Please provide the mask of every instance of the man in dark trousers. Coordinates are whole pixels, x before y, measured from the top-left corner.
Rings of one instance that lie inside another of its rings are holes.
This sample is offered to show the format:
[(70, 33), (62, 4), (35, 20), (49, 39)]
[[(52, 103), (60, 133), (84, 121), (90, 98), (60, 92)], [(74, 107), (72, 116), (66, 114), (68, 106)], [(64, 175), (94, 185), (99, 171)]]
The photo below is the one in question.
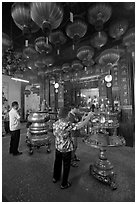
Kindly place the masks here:
[[(71, 160), (71, 166), (74, 167), (78, 167), (78, 164), (76, 162), (81, 160), (76, 156), (77, 145), (78, 147), (77, 141), (77, 137), (81, 136), (80, 135), (80, 130), (74, 130), (73, 132), (72, 130), (72, 134), (71, 132), (74, 142), (74, 150), (72, 151)], [(70, 122), (75, 124), (81, 121), (82, 117), (82, 116), (79, 111), (79, 107), (77, 105), (76, 108), (73, 104), (71, 107), (71, 110), (69, 114), (69, 120), (72, 121)]]
[(12, 108), (9, 113), (9, 117), (10, 127), (11, 135), (10, 146), (9, 153), (15, 155), (21, 155), (22, 153), (23, 152), (19, 152), (18, 149), (20, 137), (20, 116), (18, 112), (18, 110), (19, 106), (17, 101), (14, 101), (12, 104)]

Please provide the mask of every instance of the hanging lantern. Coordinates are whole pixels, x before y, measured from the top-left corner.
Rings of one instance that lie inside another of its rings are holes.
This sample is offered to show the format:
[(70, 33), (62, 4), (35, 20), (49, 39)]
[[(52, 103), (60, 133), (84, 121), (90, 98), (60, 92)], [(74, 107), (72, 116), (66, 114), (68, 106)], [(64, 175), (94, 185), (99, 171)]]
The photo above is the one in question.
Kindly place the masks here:
[(47, 36), (49, 36), (49, 34), (51, 31), (51, 30), (55, 29), (60, 26), (61, 23), (63, 19), (63, 10), (54, 2), (34, 2), (32, 3), (31, 4), (31, 16), (33, 20), (43, 31), (46, 35)]
[(45, 70), (42, 69), (38, 71), (38, 76), (43, 77), (45, 76)]
[(66, 39), (63, 33), (64, 32), (58, 31), (54, 31), (56, 32), (52, 32), (49, 37), (49, 41), (54, 44), (57, 49), (57, 54), (59, 54), (59, 46), (65, 43), (66, 41)]
[(99, 31), (103, 29), (103, 24), (107, 22), (110, 19), (112, 12), (111, 6), (105, 3), (97, 3), (91, 7), (88, 12), (89, 22), (90, 24), (94, 25), (96, 30)]
[(74, 81), (78, 81), (79, 80), (81, 75), (81, 71), (78, 71), (74, 72), (71, 80)]
[(28, 81), (33, 84), (37, 83), (37, 79), (38, 81), (37, 76), (34, 71), (30, 70), (26, 70), (28, 71), (24, 72), (24, 77), (26, 80), (30, 80)]
[(77, 52), (77, 58), (81, 60), (87, 60), (87, 61), (91, 59), (93, 57), (94, 53), (94, 51), (92, 47), (88, 46), (83, 46), (79, 48)]
[(12, 17), (15, 23), (18, 27), (19, 28), (23, 31), (23, 34), (28, 34), (36, 32), (40, 29), (39, 28), (32, 20), (30, 14), (30, 3), (24, 2), (26, 3), (21, 2), (17, 2), (12, 5), (11, 12)]
[(35, 50), (33, 45), (29, 45), (29, 46), (24, 48), (23, 51), (23, 56), (28, 59), (31, 58), (32, 58), (37, 54), (36, 50)]
[(31, 91), (29, 90), (25, 90), (24, 93), (26, 96), (30, 95), (31, 93)]
[(7, 49), (11, 47), (12, 43), (12, 42), (7, 34), (3, 33), (2, 34), (2, 53), (4, 53)]
[(88, 67), (94, 65), (95, 63), (93, 59), (92, 60), (92, 56), (90, 59), (86, 60), (82, 60), (82, 63), (83, 65)]
[(70, 73), (67, 73), (63, 75), (63, 80), (65, 81), (69, 81), (71, 78)]
[(120, 56), (120, 57), (124, 55), (125, 54), (125, 50), (124, 46), (120, 45), (115, 45), (117, 46), (113, 46), (112, 49), (116, 49), (118, 52)]
[(135, 10), (135, 2), (122, 2), (124, 3), (124, 7), (128, 10), (133, 11), (131, 10)]
[(98, 49), (102, 48), (107, 42), (107, 34), (103, 31), (99, 32), (98, 32), (94, 34), (91, 38), (90, 42), (92, 46)]
[(38, 83), (38, 77), (34, 74), (32, 75), (31, 75), (28, 77), (31, 84), (35, 84)]
[(51, 53), (52, 49), (52, 46), (50, 45), (45, 37), (38, 37), (35, 41), (35, 49), (40, 53), (45, 53), (47, 54)]
[(81, 62), (78, 60), (74, 60), (71, 65), (72, 70), (77, 71), (78, 70), (82, 70), (83, 66)]
[(34, 94), (39, 94), (39, 92), (40, 90), (34, 86), (32, 86), (31, 90), (33, 93)]
[(129, 29), (126, 33), (123, 38), (123, 44), (127, 47), (131, 47), (129, 46), (135, 45), (135, 28), (130, 28), (132, 29)]
[(128, 22), (125, 20), (120, 20), (110, 25), (109, 30), (109, 34), (112, 38), (119, 39), (120, 39), (120, 38), (126, 31), (128, 27)]
[(86, 34), (87, 30), (87, 25), (83, 22), (79, 20), (77, 20), (67, 26), (66, 31), (67, 36), (72, 39), (73, 39), (73, 50), (75, 45), (79, 40), (81, 38)]
[(49, 67), (53, 65), (54, 61), (52, 57), (50, 56), (44, 55), (40, 54), (42, 55), (39, 55), (38, 59), (36, 60), (35, 65), (36, 67), (40, 68), (44, 67), (42, 68), (46, 67)]
[(58, 66), (53, 67), (53, 71), (52, 69), (53, 74), (59, 74), (61, 72), (61, 68)]
[(98, 60), (99, 64), (108, 66), (112, 67), (116, 65), (120, 57), (120, 53), (119, 55), (118, 50), (114, 49), (107, 49), (103, 51), (98, 58)]
[(22, 71), (17, 70), (16, 72), (15, 70), (14, 77), (18, 78), (23, 79), (24, 76)]
[(30, 59), (26, 61), (26, 67), (31, 70), (35, 70), (36, 68), (35, 64), (34, 59)]
[(71, 69), (71, 67), (69, 63), (64, 63), (62, 66), (63, 73), (64, 72), (69, 72)]

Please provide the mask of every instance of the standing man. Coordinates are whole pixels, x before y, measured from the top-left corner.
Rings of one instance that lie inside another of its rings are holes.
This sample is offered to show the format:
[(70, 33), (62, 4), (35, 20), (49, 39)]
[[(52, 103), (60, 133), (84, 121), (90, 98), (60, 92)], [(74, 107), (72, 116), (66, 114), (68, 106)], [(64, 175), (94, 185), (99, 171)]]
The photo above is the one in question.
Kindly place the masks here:
[(12, 108), (9, 113), (10, 128), (11, 134), (10, 146), (9, 153), (15, 155), (21, 155), (22, 153), (23, 152), (19, 152), (18, 149), (20, 137), (20, 116), (18, 112), (18, 110), (19, 106), (17, 101), (14, 101), (12, 104)]
[[(71, 155), (71, 166), (74, 167), (78, 167), (77, 163), (76, 162), (76, 161), (80, 161), (80, 159), (76, 156), (76, 152), (78, 144), (77, 137), (81, 136), (80, 135), (80, 130), (76, 130), (71, 132), (74, 144), (74, 148)], [(69, 113), (69, 118), (70, 122), (75, 124), (81, 121), (82, 117), (82, 116), (79, 111), (78, 107), (74, 107), (74, 105), (71, 106), (71, 111)]]

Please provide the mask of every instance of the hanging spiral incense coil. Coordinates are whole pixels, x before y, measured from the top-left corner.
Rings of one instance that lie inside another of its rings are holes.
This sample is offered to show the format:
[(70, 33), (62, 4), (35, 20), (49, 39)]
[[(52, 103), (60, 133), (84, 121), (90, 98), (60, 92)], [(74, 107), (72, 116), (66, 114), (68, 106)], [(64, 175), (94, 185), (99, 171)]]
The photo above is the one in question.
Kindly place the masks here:
[(95, 29), (99, 31), (103, 29), (103, 24), (107, 22), (110, 18), (112, 13), (112, 10), (110, 5), (105, 3), (97, 3), (94, 5), (90, 8), (89, 7), (88, 15), (89, 23), (90, 23), (95, 26)]
[(31, 18), (30, 13), (30, 3), (24, 2), (26, 3), (21, 2), (17, 2), (12, 5), (11, 12), (12, 17), (16, 25), (22, 30), (24, 34), (29, 33), (33, 33), (38, 31), (39, 29), (39, 27), (34, 22)]
[(120, 39), (120, 38), (126, 31), (128, 27), (128, 21), (126, 20), (119, 20), (119, 21), (112, 23), (109, 28), (109, 34), (112, 38), (119, 39)]
[(91, 38), (90, 42), (92, 46), (98, 49), (102, 48), (107, 42), (107, 35), (104, 31), (100, 31), (102, 32), (95, 33)]
[(47, 41), (46, 43), (46, 38), (44, 37), (38, 37), (35, 41), (35, 47), (36, 51), (38, 51), (40, 53), (44, 53), (48, 54), (51, 53), (52, 49), (52, 47)]
[(104, 51), (103, 51), (98, 58), (98, 60), (99, 64), (104, 65), (109, 65), (113, 67), (116, 63), (117, 64), (118, 61), (120, 57), (120, 53), (119, 55), (118, 50), (114, 49), (108, 49)]
[(63, 11), (61, 7), (54, 2), (34, 2), (32, 3), (31, 4), (31, 17), (36, 24), (40, 27), (48, 37), (51, 31), (51, 30), (55, 29), (60, 26), (61, 23), (63, 19)]

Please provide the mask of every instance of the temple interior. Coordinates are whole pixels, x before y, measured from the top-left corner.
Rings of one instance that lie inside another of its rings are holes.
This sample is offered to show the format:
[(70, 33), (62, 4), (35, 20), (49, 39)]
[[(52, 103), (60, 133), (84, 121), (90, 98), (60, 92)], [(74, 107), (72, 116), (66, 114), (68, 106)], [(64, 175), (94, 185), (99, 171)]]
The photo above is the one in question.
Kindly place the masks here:
[[(76, 2), (2, 2), (2, 106), (2, 202), (135, 202), (135, 88), (134, 84), (135, 80), (135, 2)], [(80, 159), (77, 166), (71, 166), (70, 169), (69, 177), (72, 182), (72, 187), (64, 190), (60, 189), (59, 185), (52, 182), (52, 176), (55, 153), (55, 135), (53, 129), (53, 124), (59, 120), (59, 113), (63, 108), (78, 109), (81, 118), (86, 117), (90, 113), (94, 114), (87, 123), (80, 128), (77, 138), (77, 149), (76, 153)], [(17, 102), (19, 107), (18, 112), (20, 116), (20, 134), (19, 149), (24, 153), (20, 156), (13, 156), (9, 154), (9, 148), (12, 136), (10, 113), (12, 109), (14, 100)], [(31, 124), (28, 129), (28, 123)]]

